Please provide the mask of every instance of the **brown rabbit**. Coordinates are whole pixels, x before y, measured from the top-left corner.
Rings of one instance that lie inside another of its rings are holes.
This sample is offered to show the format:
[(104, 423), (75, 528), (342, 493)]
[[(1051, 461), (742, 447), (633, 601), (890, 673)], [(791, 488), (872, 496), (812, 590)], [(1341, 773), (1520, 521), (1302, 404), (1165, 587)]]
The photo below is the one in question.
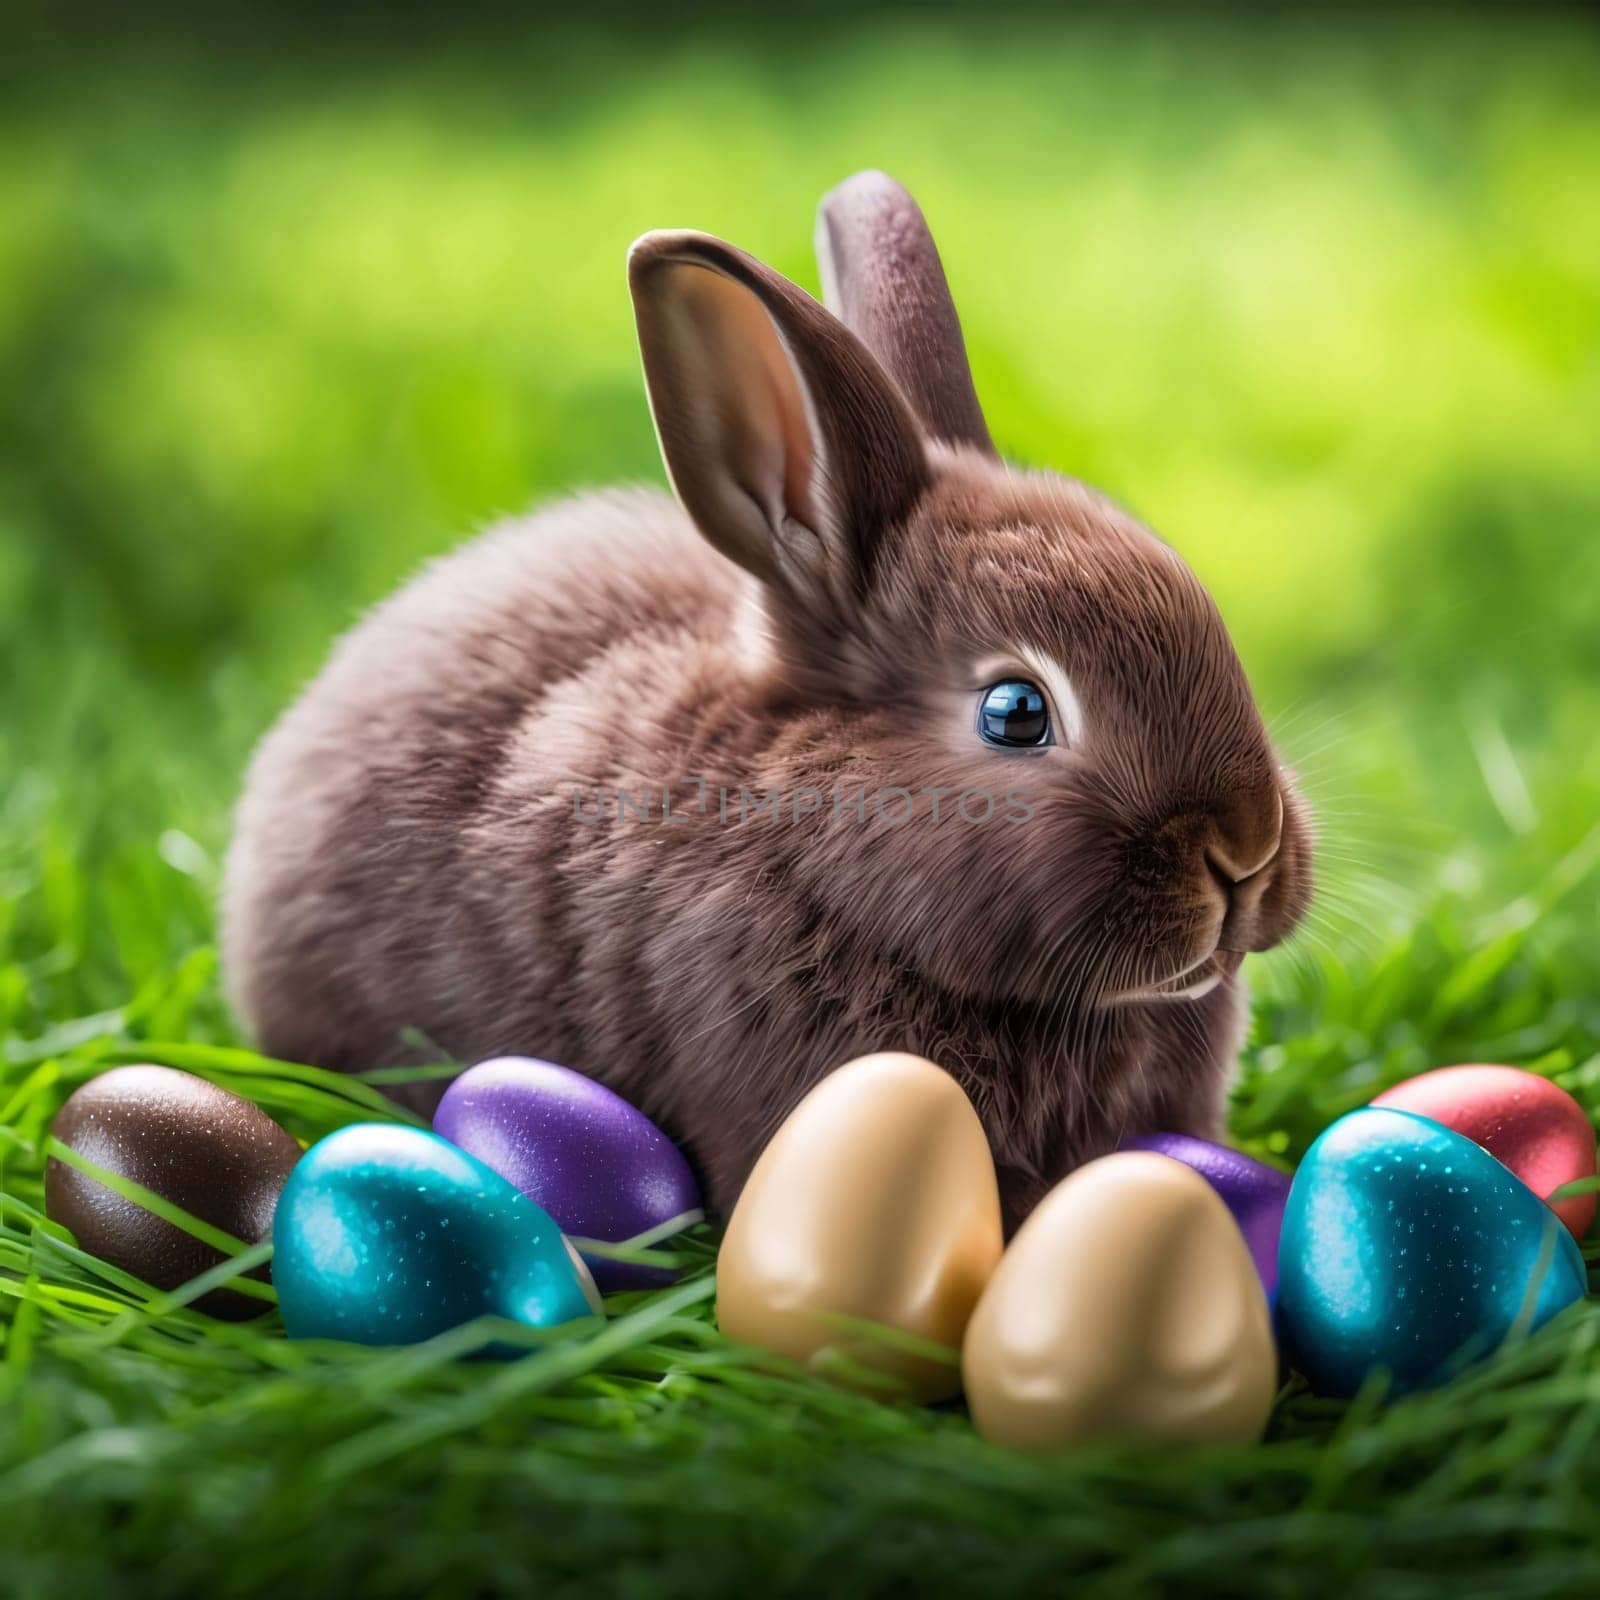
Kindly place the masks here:
[(829, 310), (737, 248), (696, 232), (652, 232), (634, 245), (628, 263), (650, 403), (678, 503), (649, 488), (586, 495), (505, 525), (435, 563), (353, 630), (254, 758), (229, 864), (223, 937), (232, 997), (267, 1052), (350, 1070), (405, 1060), (408, 1028), (465, 1062), (512, 1051), (556, 1059), (605, 1080), (683, 1142), (724, 1213), (773, 1129), (816, 1079), (853, 1055), (891, 1047), (925, 1054), (960, 1077), (985, 1118), (1013, 1224), (1059, 1174), (1141, 1129), (1216, 1135), (1245, 1012), (1237, 966), (1293, 929), (1311, 892), (1309, 827), (1212, 601), (1177, 556), (1130, 517), (1073, 479), (1008, 467), (990, 445), (937, 252), (914, 201), (883, 174), (861, 173), (823, 200), (817, 237)]

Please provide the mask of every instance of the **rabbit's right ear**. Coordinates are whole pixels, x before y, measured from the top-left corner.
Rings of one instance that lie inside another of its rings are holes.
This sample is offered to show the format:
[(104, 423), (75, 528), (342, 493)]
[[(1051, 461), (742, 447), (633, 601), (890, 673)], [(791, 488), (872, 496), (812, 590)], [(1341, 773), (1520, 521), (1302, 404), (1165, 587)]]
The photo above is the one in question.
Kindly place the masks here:
[(900, 393), (853, 334), (811, 297), (745, 253), (709, 235), (659, 231), (642, 237), (629, 254), (629, 272), (646, 382), (662, 455), (678, 497), (704, 536), (722, 553), (810, 610), (833, 609), (866, 591), (876, 542), (883, 531), (904, 517), (927, 483), (926, 457), (915, 420)]

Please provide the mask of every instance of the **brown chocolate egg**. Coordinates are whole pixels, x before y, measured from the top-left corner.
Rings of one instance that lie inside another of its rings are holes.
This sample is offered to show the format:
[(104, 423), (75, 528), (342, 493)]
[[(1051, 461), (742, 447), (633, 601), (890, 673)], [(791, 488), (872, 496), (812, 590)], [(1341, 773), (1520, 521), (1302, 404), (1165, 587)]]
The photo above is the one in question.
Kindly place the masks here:
[(921, 1400), (949, 1397), (959, 1390), (959, 1367), (884, 1344), (831, 1318), (866, 1319), (958, 1351), (970, 1315), (1001, 1254), (1002, 1228), (997, 1179), (984, 1131), (971, 1103), (955, 1080), (933, 1063), (913, 1055), (892, 1053), (866, 1056), (837, 1069), (808, 1094), (782, 1124), (753, 1169), (727, 1227), (718, 1262), (717, 1319), (728, 1338), (765, 1348), (839, 1378), (839, 1357), (896, 1377)]
[(992, 1441), (1021, 1449), (1046, 1450), (1095, 1441), (1136, 1438), (1202, 1442), (1245, 1442), (1260, 1437), (1271, 1411), (1277, 1383), (1277, 1361), (1266, 1300), (1246, 1242), (1218, 1193), (1193, 1169), (1157, 1154), (1123, 1151), (1084, 1165), (1050, 1192), (1024, 1223), (1009, 1247), (972, 1317), (964, 1344), (963, 1369), (969, 1407), (978, 1432)]
[[(279, 1194), (302, 1149), (286, 1131), (252, 1103), (191, 1074), (155, 1065), (115, 1067), (81, 1086), (64, 1104), (52, 1124), (55, 1137), (94, 1164), (136, 1183), (248, 1245), (269, 1237)], [(175, 1289), (223, 1260), (219, 1251), (55, 1157), (46, 1164), (46, 1215), (69, 1228), (82, 1248), (159, 1289)], [(230, 1320), (241, 1320), (269, 1310), (268, 1303), (227, 1289), (214, 1291), (196, 1302), (202, 1310)]]

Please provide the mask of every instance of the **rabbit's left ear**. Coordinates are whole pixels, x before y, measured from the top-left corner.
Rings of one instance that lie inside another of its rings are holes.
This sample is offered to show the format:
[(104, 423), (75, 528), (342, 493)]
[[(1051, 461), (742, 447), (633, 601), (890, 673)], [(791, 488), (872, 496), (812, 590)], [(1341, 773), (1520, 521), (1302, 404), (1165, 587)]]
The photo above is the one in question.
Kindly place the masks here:
[(863, 341), (907, 395), (931, 438), (996, 453), (974, 388), (960, 323), (938, 252), (923, 214), (908, 190), (884, 173), (869, 170), (854, 175), (824, 196), (818, 207), (815, 243), (826, 304)]
[(810, 296), (747, 254), (703, 233), (659, 232), (641, 237), (629, 254), (629, 273), (647, 387), (662, 454), (677, 495), (705, 538), (723, 553), (812, 613), (837, 607), (867, 589), (877, 537), (906, 514), (929, 481), (924, 446), (907, 402), (855, 336)]

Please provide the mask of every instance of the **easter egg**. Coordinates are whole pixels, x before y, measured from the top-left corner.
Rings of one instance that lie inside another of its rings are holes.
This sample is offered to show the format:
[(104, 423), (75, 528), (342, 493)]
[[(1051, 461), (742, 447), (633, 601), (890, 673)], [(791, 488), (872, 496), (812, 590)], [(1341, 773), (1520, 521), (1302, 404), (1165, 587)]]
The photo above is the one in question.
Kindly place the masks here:
[[(110, 1069), (77, 1088), (58, 1111), (51, 1130), (56, 1138), (95, 1165), (135, 1183), (248, 1245), (268, 1237), (280, 1191), (302, 1152), (298, 1143), (277, 1123), (249, 1101), (192, 1074), (156, 1065), (131, 1065)], [(69, 1229), (81, 1247), (159, 1289), (174, 1290), (226, 1259), (218, 1250), (60, 1159), (49, 1159), (45, 1177), (45, 1214)], [(229, 1321), (250, 1318), (270, 1309), (270, 1302), (221, 1288), (196, 1301), (198, 1308)]]
[[(1581, 1105), (1560, 1087), (1537, 1074), (1502, 1065), (1458, 1065), (1423, 1073), (1386, 1091), (1371, 1103), (1427, 1116), (1487, 1149), (1544, 1200), (1564, 1184), (1596, 1175), (1596, 1141), (1594, 1129)], [(1593, 1219), (1597, 1196), (1593, 1192), (1553, 1203), (1553, 1208), (1576, 1238), (1581, 1238)]]
[(1393, 1108), (1368, 1107), (1340, 1118), (1314, 1142), (1293, 1181), (1281, 1238), (1278, 1312), (1289, 1358), (1319, 1392), (1348, 1397), (1373, 1370), (1386, 1369), (1397, 1393), (1440, 1383), (1474, 1360), (1492, 1353), (1511, 1333), (1531, 1331), (1586, 1293), (1587, 1277), (1581, 1256), (1567, 1229), (1531, 1189), (1479, 1145), (1432, 1120)]
[(423, 1340), (478, 1316), (492, 1314), (535, 1327), (553, 1326), (600, 1310), (585, 1268), (552, 1219), (510, 1183), (468, 1153), (430, 1132), (391, 1124), (356, 1124), (330, 1134), (305, 1153), (283, 1190), (274, 1226), (274, 1279), (286, 1328), (291, 1337), (336, 1339), (370, 1345), (399, 1345)]
[[(682, 1153), (649, 1119), (609, 1088), (578, 1072), (545, 1061), (510, 1057), (483, 1062), (467, 1070), (449, 1086), (435, 1114), (433, 1130), (490, 1166), (553, 1217), (564, 1232), (580, 1239), (619, 1243), (651, 1233), (661, 1238), (703, 1217), (697, 1183)], [(604, 1290), (650, 1286), (670, 1279), (661, 1269), (587, 1257), (596, 1282)]]
[(1275, 1292), (1278, 1275), (1278, 1249), (1282, 1218), (1291, 1183), (1289, 1176), (1224, 1145), (1195, 1136), (1171, 1133), (1155, 1133), (1126, 1141), (1121, 1148), (1162, 1154), (1184, 1163), (1205, 1178), (1220, 1195), (1243, 1234), (1269, 1299)]
[(1059, 1183), (1032, 1212), (1013, 1239), (973, 1314), (963, 1352), (964, 1381), (973, 1424), (986, 1439), (1019, 1449), (1045, 1451), (1088, 1442), (1139, 1438), (1192, 1442), (1246, 1442), (1262, 1435), (1277, 1388), (1277, 1359), (1267, 1304), (1251, 1253), (1217, 1190), (1187, 1165), (1154, 1153), (1127, 1150), (1090, 1162)]
[[(968, 1098), (953, 1078), (926, 1059), (887, 1052), (854, 1060), (825, 1077), (790, 1113), (758, 1160), (731, 1215), (718, 1260), (717, 1314), (723, 1333), (840, 1377), (839, 1357), (900, 1379), (902, 1390), (923, 1399), (947, 1398), (960, 1388), (955, 1355), (973, 1307), (1001, 1253), (1002, 1225), (996, 1174), (983, 1128)], [(888, 1345), (839, 1322), (840, 1318), (869, 1320), (951, 1349), (949, 1363)]]

